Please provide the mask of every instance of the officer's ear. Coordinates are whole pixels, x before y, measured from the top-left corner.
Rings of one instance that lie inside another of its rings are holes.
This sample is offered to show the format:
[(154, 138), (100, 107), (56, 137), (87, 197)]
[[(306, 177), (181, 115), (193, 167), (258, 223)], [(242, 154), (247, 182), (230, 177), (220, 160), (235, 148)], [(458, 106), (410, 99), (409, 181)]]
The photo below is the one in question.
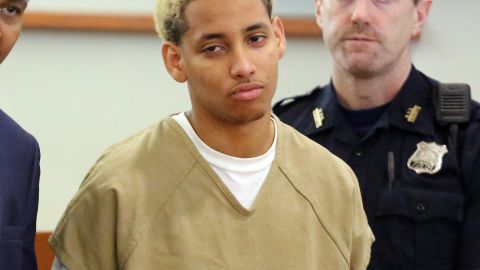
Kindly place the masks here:
[(321, 10), (322, 0), (315, 0), (315, 5), (316, 21), (317, 23), (320, 28), (322, 27), (321, 22)]
[(187, 79), (183, 62), (182, 53), (180, 47), (176, 44), (172, 42), (166, 41), (162, 47), (162, 55), (164, 63), (166, 69), (174, 80), (181, 83), (185, 82)]
[(415, 16), (415, 20), (416, 20), (412, 29), (411, 37), (415, 39), (419, 37), (428, 17), (430, 9), (432, 2), (432, 0), (418, 0), (418, 3), (416, 4), (415, 11), (416, 12)]

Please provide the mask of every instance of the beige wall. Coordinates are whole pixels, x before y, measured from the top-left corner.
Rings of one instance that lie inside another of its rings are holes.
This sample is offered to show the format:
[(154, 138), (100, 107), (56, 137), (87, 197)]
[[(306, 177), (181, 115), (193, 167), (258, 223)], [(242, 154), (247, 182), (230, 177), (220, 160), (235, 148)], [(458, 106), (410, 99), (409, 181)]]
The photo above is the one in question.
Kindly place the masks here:
[[(11, 56), (0, 66), (0, 107), (12, 116), (38, 138), (41, 146), (42, 156), (41, 194), (38, 221), (38, 230), (52, 230), (57, 222), (66, 205), (77, 189), (83, 177), (104, 148), (157, 121), (167, 115), (190, 108), (185, 85), (176, 84), (164, 70), (160, 55), (160, 41), (152, 35), (147, 35), (26, 30)], [(470, 0), (455, 1), (439, 0), (434, 3), (430, 20), (421, 41), (414, 45), (414, 60), (417, 67), (433, 77), (446, 81), (459, 81), (471, 83), (476, 98), (480, 100), (480, 79), (478, 65), (480, 61), (480, 32), (476, 13), (480, 8), (480, 1)], [(316, 84), (329, 82), (331, 60), (319, 39), (289, 39), (287, 54), (281, 63), (279, 86), (275, 99), (304, 92), (313, 88)]]

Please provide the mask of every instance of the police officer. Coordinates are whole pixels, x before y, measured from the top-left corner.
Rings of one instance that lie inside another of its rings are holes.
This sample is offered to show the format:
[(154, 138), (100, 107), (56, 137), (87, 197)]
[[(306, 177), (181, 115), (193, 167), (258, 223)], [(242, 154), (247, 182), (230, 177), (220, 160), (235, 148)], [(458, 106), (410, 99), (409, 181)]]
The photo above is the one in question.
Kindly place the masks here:
[(316, 0), (317, 23), (322, 27), (324, 41), (334, 59), (332, 78), (330, 84), (315, 89), (306, 95), (283, 100), (274, 106), (274, 112), (284, 121), (327, 148), (347, 162), (357, 174), (361, 187), (365, 209), (376, 240), (373, 246), (369, 269), (384, 270), (405, 269), (409, 270), (480, 269), (480, 107), (478, 103), (471, 101), (465, 85), (443, 85), (420, 72), (412, 65), (411, 58), (410, 41), (419, 34), (427, 18), (432, 0)]

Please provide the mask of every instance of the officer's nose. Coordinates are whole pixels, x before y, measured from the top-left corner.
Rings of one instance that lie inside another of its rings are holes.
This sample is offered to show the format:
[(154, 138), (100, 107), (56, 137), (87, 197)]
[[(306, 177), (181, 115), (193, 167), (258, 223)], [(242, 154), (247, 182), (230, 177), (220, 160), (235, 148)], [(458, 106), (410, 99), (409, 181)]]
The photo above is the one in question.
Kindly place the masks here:
[(361, 24), (368, 24), (370, 23), (370, 19), (372, 8), (372, 4), (371, 0), (356, 0), (352, 6), (352, 11), (351, 20), (356, 23)]
[(246, 49), (241, 48), (243, 49), (236, 49), (233, 53), (232, 59), (231, 70), (230, 72), (232, 77), (239, 79), (249, 78), (253, 76), (255, 74), (256, 68), (255, 64), (253, 63), (252, 58), (246, 50)]

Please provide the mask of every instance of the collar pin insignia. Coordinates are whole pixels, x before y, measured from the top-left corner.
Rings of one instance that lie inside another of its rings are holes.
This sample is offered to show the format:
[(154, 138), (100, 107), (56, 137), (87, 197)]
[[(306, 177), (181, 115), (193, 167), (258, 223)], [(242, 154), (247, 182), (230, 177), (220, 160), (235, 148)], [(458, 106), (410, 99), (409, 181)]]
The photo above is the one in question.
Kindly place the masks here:
[(415, 123), (422, 109), (420, 106), (416, 105), (414, 105), (414, 106), (408, 109), (406, 114), (405, 117), (409, 123)]
[(323, 110), (321, 108), (317, 108), (312, 111), (314, 112), (312, 112), (315, 124), (315, 126), (317, 129), (323, 126), (323, 122), (325, 118), (324, 115)]

